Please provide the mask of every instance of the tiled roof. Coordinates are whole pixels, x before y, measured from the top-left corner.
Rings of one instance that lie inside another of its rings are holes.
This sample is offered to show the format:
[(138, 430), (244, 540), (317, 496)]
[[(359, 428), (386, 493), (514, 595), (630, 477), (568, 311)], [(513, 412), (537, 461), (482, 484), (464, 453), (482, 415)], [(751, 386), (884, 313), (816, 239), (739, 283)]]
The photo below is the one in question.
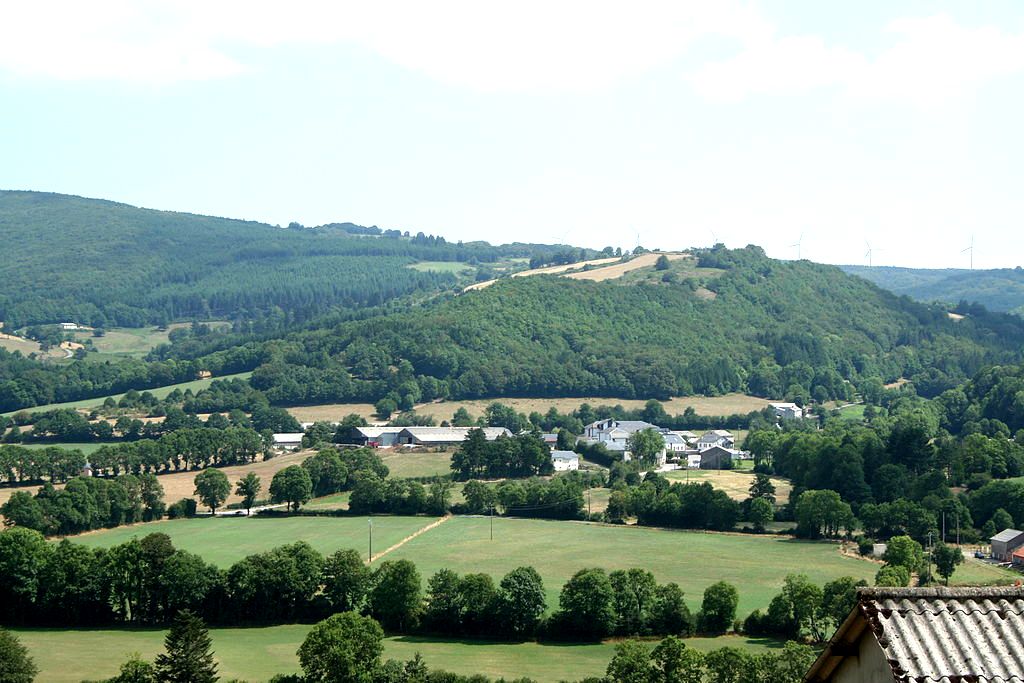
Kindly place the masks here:
[(808, 676), (808, 680), (816, 680), (812, 676), (829, 656), (836, 656), (836, 644), (857, 619), (865, 619), (891, 668), (894, 680), (900, 683), (1024, 683), (1024, 587), (940, 588), (868, 588), (859, 590), (857, 611), (844, 623)]

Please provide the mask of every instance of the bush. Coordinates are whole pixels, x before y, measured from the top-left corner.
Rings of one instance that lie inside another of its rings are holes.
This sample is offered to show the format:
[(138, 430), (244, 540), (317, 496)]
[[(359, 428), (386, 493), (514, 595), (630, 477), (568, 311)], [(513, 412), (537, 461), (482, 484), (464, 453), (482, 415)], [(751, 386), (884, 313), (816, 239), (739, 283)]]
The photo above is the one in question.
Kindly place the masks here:
[(195, 516), (197, 508), (197, 502), (191, 498), (184, 498), (169, 506), (167, 510), (168, 518), (173, 519), (189, 517)]
[(863, 536), (857, 539), (858, 551), (862, 556), (866, 556), (871, 555), (874, 545), (874, 539), (868, 538)]

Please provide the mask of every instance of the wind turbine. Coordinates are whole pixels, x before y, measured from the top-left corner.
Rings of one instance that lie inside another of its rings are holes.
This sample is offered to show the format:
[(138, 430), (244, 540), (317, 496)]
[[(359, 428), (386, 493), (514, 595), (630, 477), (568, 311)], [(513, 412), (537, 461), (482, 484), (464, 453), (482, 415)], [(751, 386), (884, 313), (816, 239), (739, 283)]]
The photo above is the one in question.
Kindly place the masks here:
[(867, 258), (869, 267), (873, 267), (872, 259), (874, 251), (884, 251), (881, 249), (873, 249), (869, 242), (866, 239), (865, 242), (867, 249), (865, 256)]
[(974, 238), (972, 234), (969, 246), (961, 251), (961, 253), (969, 252), (970, 265), (970, 269), (973, 270), (973, 246)]
[(719, 243), (719, 241), (715, 232), (709, 228), (709, 232), (711, 233), (713, 240), (712, 247)]
[(797, 261), (801, 259), (801, 249), (803, 234), (801, 231), (800, 237), (797, 242), (789, 246), (796, 248), (798, 256)]

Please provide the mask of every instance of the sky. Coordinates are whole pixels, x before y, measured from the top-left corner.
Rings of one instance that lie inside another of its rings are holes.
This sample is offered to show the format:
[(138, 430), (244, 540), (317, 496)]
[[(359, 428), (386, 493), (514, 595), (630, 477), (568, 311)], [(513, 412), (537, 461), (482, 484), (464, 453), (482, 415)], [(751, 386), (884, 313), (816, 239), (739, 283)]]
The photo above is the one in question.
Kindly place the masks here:
[(838, 263), (967, 268), (979, 268), (1020, 266), (1024, 258), (1024, 4), (1016, 0), (976, 2), (671, 1), (663, 2), (543, 1), (332, 2), (56, 0), (0, 4), (0, 188), (49, 191), (109, 199), (154, 208), (307, 226), (342, 221), (444, 235), (451, 240), (558, 242), (593, 247), (684, 249), (691, 246), (760, 244), (771, 256)]

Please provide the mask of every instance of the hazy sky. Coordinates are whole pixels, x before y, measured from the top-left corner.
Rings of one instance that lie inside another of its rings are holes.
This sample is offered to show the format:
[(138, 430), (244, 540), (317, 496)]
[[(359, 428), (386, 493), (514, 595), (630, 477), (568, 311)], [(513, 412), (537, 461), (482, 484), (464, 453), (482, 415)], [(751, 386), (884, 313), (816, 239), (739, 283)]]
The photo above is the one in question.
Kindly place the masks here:
[(865, 263), (868, 240), (877, 265), (966, 266), (973, 234), (976, 267), (1016, 266), (1024, 260), (1024, 7), (1019, 0), (975, 2), (637, 2), (448, 2), (157, 2), (75, 1), (0, 4), (0, 188), (48, 190), (117, 200), (148, 207), (307, 225), (346, 220), (466, 239), (556, 241), (592, 246), (680, 248), (720, 240), (734, 247), (757, 242), (776, 257), (795, 258), (802, 233), (802, 256), (825, 262)]

